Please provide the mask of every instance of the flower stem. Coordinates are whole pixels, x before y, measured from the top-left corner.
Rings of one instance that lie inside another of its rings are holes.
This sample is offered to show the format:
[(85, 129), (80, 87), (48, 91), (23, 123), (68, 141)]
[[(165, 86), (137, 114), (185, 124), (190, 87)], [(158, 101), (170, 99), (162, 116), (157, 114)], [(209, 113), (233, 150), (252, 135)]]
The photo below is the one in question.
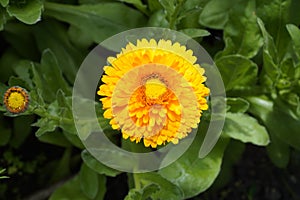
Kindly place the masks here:
[(133, 173), (134, 184), (136, 189), (139, 190), (141, 189), (141, 183), (139, 177), (137, 173)]

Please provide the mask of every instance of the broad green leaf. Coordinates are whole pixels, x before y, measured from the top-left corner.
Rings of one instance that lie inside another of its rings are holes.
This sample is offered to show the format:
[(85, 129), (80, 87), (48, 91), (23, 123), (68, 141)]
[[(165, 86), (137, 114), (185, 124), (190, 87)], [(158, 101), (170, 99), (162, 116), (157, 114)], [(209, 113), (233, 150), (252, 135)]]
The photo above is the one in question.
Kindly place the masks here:
[(75, 26), (71, 25), (68, 30), (68, 35), (71, 42), (81, 49), (87, 49), (93, 44), (93, 40), (81, 29), (80, 29)]
[(60, 4), (45, 2), (45, 15), (53, 17), (61, 21), (63, 21), (75, 26), (80, 29), (91, 38), (94, 42), (98, 43), (102, 42), (106, 38), (118, 33), (132, 28), (140, 27), (146, 24), (145, 17), (139, 12), (121, 3), (109, 3), (89, 4), (77, 6)]
[(9, 1), (10, 0), (0, 0), (0, 4), (4, 7), (6, 7), (8, 5)]
[(105, 175), (114, 177), (119, 174), (121, 173), (121, 172), (114, 169), (108, 167), (97, 160), (86, 150), (83, 150), (81, 156), (86, 165), (92, 169), (96, 172), (100, 174), (105, 174)]
[(53, 103), (49, 106), (49, 110), (50, 110), (52, 105), (53, 105), (53, 109), (52, 111), (54, 116), (60, 117), (59, 118), (59, 127), (60, 127), (65, 131), (71, 134), (72, 134), (76, 135), (77, 131), (74, 123), (72, 111), (72, 101), (71, 97), (66, 97), (62, 90), (58, 90), (56, 97), (57, 102), (57, 106), (55, 103)]
[(156, 11), (161, 10), (163, 8), (159, 1), (160, 0), (150, 0), (152, 1), (147, 1), (148, 5), (149, 8), (152, 13)]
[(42, 118), (32, 125), (40, 127), (40, 129), (36, 132), (36, 136), (38, 137), (47, 132), (51, 132), (55, 130), (56, 127), (59, 127), (71, 134), (76, 134), (77, 132), (75, 127), (71, 109), (71, 97), (65, 97), (62, 93), (60, 89), (56, 96), (57, 100), (52, 103), (48, 106), (47, 110), (35, 111), (34, 109), (34, 112), (42, 117)]
[(184, 29), (178, 30), (181, 32), (187, 35), (192, 38), (202, 37), (209, 36), (210, 34), (207, 30), (201, 29), (191, 28), (187, 28), (189, 29)]
[(236, 87), (241, 87), (255, 84), (258, 70), (257, 64), (253, 62), (245, 57), (238, 55), (231, 55), (229, 56), (225, 56), (218, 59), (217, 58), (216, 64), (221, 73), (222, 77), (226, 90), (227, 91), (228, 91), (235, 88)]
[(65, 183), (60, 187), (50, 196), (49, 200), (90, 200), (82, 191), (80, 187), (80, 182), (79, 177), (77, 174), (75, 177)]
[(84, 149), (85, 148), (82, 142), (78, 136), (76, 133), (76, 135), (73, 133), (69, 133), (65, 131), (63, 131), (63, 134), (70, 143), (74, 146), (80, 149)]
[(151, 194), (156, 193), (158, 190), (159, 192), (159, 186), (155, 184), (150, 184), (139, 190), (137, 189), (131, 189), (128, 194), (125, 198), (124, 200), (146, 200), (150, 198), (151, 196)]
[(240, 113), (226, 113), (226, 118), (223, 130), (223, 134), (232, 138), (235, 139), (239, 140), (245, 143), (250, 143), (261, 146), (266, 146), (270, 141), (268, 133), (264, 126), (260, 125), (256, 119), (246, 114)]
[(30, 103), (29, 110), (34, 110), (34, 111), (37, 115), (40, 111), (40, 113), (44, 113), (45, 111), (45, 103), (42, 97), (42, 93), (41, 89), (37, 88), (38, 89), (31, 90), (29, 94), (30, 94)]
[(275, 103), (274, 105), (282, 110), (282, 111), (296, 120), (300, 120), (300, 94), (296, 91), (294, 91), (298, 89), (290, 90), (294, 87), (290, 87), (284, 91), (279, 91), (284, 93), (282, 94), (275, 99)]
[(232, 8), (229, 12), (229, 17), (228, 22), (225, 26), (224, 30), (224, 34), (225, 42), (226, 46), (222, 53), (222, 56), (234, 54), (239, 54), (244, 56), (248, 58), (252, 58), (256, 55), (263, 44), (263, 42), (259, 27), (257, 24), (257, 17), (255, 14), (256, 7), (255, 6), (255, 0), (251, 0), (249, 1), (244, 1), (238, 4)]
[(95, 198), (93, 199), (96, 200), (104, 200), (105, 195), (106, 191), (106, 176), (104, 175), (97, 174), (99, 175), (97, 175), (98, 179), (98, 183), (99, 187), (98, 192)]
[(22, 22), (28, 24), (34, 24), (38, 22), (41, 18), (41, 14), (43, 9), (43, 3), (39, 0), (27, 0), (25, 1), (20, 2), (18, 1), (11, 1), (14, 3), (9, 4), (7, 8), (7, 10), (10, 15), (15, 17)]
[(241, 112), (239, 113), (243, 113), (247, 111), (249, 107), (249, 102), (244, 99), (239, 97), (235, 98), (230, 98), (229, 96), (226, 100), (227, 106), (228, 108), (228, 112), (236, 113)]
[(36, 71), (38, 74), (34, 73), (34, 76), (39, 76), (33, 78), (38, 79), (36, 78), (40, 79), (39, 81), (34, 84), (42, 84), (36, 86), (42, 89), (42, 95), (45, 101), (48, 102), (53, 102), (56, 98), (56, 94), (58, 90), (61, 90), (67, 95), (71, 94), (70, 89), (63, 77), (62, 73), (55, 56), (49, 49), (48, 49), (43, 52), (41, 61), (41, 65), (34, 67)]
[(7, 17), (6, 16), (6, 10), (4, 8), (0, 7), (0, 31), (2, 31), (6, 22), (7, 18), (6, 20)]
[(89, 168), (86, 164), (83, 163), (81, 166), (80, 172), (79, 173), (80, 187), (84, 194), (91, 199), (93, 199), (95, 198), (97, 194), (99, 189), (99, 185), (97, 173)]
[(280, 72), (279, 73), (279, 68), (278, 64), (279, 62), (277, 54), (277, 50), (275, 46), (275, 44), (272, 37), (267, 31), (265, 28), (263, 21), (261, 19), (257, 18), (258, 26), (259, 24), (263, 37), (264, 41), (263, 52), (263, 65), (264, 63), (263, 69), (273, 82), (277, 80), (279, 76)]
[(262, 20), (265, 24), (266, 25), (266, 29), (274, 39), (275, 46), (278, 52), (278, 57), (273, 57), (273, 59), (277, 58), (280, 62), (284, 56), (288, 47), (287, 43), (288, 44), (290, 40), (288, 33), (286, 29), (285, 25), (289, 23), (294, 23), (294, 19), (290, 17), (293, 10), (291, 8), (292, 3), (291, 5), (292, 0), (271, 0), (273, 1), (265, 0), (260, 0), (258, 1), (257, 2), (257, 8), (256, 12), (257, 14)]
[(166, 13), (169, 18), (172, 17), (172, 16), (175, 11), (177, 4), (178, 1), (176, 0), (159, 0), (159, 2), (162, 6), (164, 9)]
[(56, 128), (58, 126), (58, 122), (57, 121), (46, 118), (42, 118), (40, 119), (35, 123), (31, 125), (36, 126), (40, 128), (36, 131), (36, 134), (35, 132), (36, 137), (42, 136), (44, 134), (48, 132), (53, 132)]
[(7, 82), (9, 80), (10, 76), (14, 75), (13, 72), (13, 66), (18, 63), (19, 59), (20, 59), (18, 54), (11, 48), (10, 48), (3, 52), (0, 58), (0, 72), (1, 70), (0, 77), (0, 82), (3, 83)]
[(17, 76), (20, 78), (25, 81), (29, 88), (32, 89), (33, 87), (33, 83), (31, 75), (31, 70), (34, 65), (33, 62), (26, 60), (22, 60), (15, 66), (14, 70)]
[(155, 12), (150, 16), (150, 17), (147, 25), (153, 27), (165, 27), (165, 28), (169, 27), (169, 23), (166, 19), (166, 12), (165, 14), (164, 10), (159, 10)]
[[(48, 48), (53, 52), (54, 52), (59, 66), (64, 75), (70, 83), (74, 82), (77, 71), (83, 59), (85, 54), (87, 54), (86, 50), (76, 48), (71, 42), (68, 35), (67, 28), (62, 24), (56, 21), (52, 20), (45, 20), (35, 26), (33, 33), (38, 47), (41, 53)], [(75, 37), (83, 37), (84, 33), (81, 33)], [(51, 37), (48, 36), (51, 35)]]
[(223, 153), (227, 143), (227, 139), (220, 139), (216, 145), (210, 153), (206, 157), (202, 158), (198, 158), (198, 152), (203, 140), (204, 135), (201, 128), (199, 133), (190, 147), (179, 159), (170, 165), (160, 170), (159, 169), (159, 174), (171, 182), (179, 187), (183, 192), (183, 198), (188, 198), (196, 195), (208, 189), (212, 184), (216, 178), (219, 173), (222, 161)]
[(8, 84), (10, 87), (15, 86), (19, 86), (27, 90), (31, 89), (30, 88), (30, 87), (26, 82), (26, 81), (18, 77), (12, 76), (11, 76), (8, 82)]
[(51, 144), (62, 147), (70, 147), (71, 145), (71, 144), (66, 138), (61, 131), (57, 130), (56, 130), (52, 132), (48, 132), (47, 134), (43, 134), (38, 137), (38, 140), (45, 143)]
[(4, 31), (3, 34), (8, 43), (24, 58), (32, 60), (36, 60), (40, 59), (38, 50), (35, 44), (34, 38), (32, 34), (32, 27), (22, 23), (20, 23), (16, 21), (10, 21), (10, 23), (6, 23)]
[(292, 39), (293, 43), (292, 43), (296, 54), (298, 57), (299, 60), (300, 58), (300, 31), (298, 27), (292, 24), (287, 24), (286, 27)]
[[(152, 172), (147, 173), (135, 174), (133, 175), (137, 177), (137, 178), (143, 189), (144, 188), (149, 187), (149, 185), (154, 185), (152, 184), (158, 185), (159, 189), (156, 193), (149, 194), (151, 199), (156, 200), (162, 199), (179, 200), (183, 199), (183, 194), (179, 187), (178, 188), (175, 184), (161, 176), (160, 174)], [(154, 188), (150, 189), (153, 190), (153, 189)]]
[(272, 134), (276, 135), (279, 139), (288, 144), (294, 148), (300, 150), (300, 136), (299, 131), (300, 121), (295, 119), (288, 114), (280, 108), (274, 105), (274, 103), (265, 97), (247, 97), (247, 99), (250, 103), (250, 107), (249, 111), (254, 115), (261, 119), (268, 131)]
[(119, 0), (117, 1), (128, 3), (134, 5), (137, 9), (146, 14), (148, 14), (147, 7), (147, 6), (143, 4), (142, 0)]
[(300, 24), (300, 12), (299, 14), (298, 9), (300, 6), (300, 1), (296, 0), (291, 0), (291, 3), (289, 9), (289, 17), (291, 21), (291, 23), (296, 24)]
[(215, 29), (224, 29), (226, 23), (227, 23), (229, 15), (229, 11), (236, 5), (240, 3), (241, 0), (234, 0), (230, 1), (220, 0), (211, 0), (204, 7), (199, 19), (199, 23), (203, 25), (204, 26)]
[(271, 142), (270, 143), (267, 147), (267, 151), (268, 155), (271, 160), (276, 166), (280, 168), (284, 168), (288, 165), (290, 157), (290, 147), (276, 136), (275, 134), (270, 134), (271, 138)]

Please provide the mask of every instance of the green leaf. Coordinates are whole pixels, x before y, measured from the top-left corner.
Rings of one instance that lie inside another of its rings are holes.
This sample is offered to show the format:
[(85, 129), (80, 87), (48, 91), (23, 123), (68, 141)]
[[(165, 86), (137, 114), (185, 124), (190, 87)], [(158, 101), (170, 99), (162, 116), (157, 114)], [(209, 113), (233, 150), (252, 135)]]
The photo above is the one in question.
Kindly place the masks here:
[(59, 89), (57, 93), (56, 100), (50, 104), (46, 111), (44, 108), (40, 109), (33, 109), (33, 113), (34, 112), (42, 117), (43, 118), (39, 119), (37, 123), (36, 123), (32, 125), (40, 127), (40, 128), (36, 133), (37, 138), (47, 132), (51, 132), (55, 130), (56, 126), (61, 128), (65, 131), (71, 134), (75, 135), (77, 132), (75, 126), (71, 108), (71, 97), (65, 97), (64, 93)]
[(86, 34), (85, 33), (82, 29), (80, 29), (75, 26), (71, 25), (68, 30), (68, 34), (70, 41), (81, 49), (87, 49), (93, 44), (93, 40)]
[(204, 26), (215, 29), (224, 29), (226, 23), (227, 23), (229, 15), (229, 12), (234, 6), (239, 4), (241, 0), (234, 0), (230, 1), (220, 0), (211, 0), (204, 7), (199, 19), (199, 23), (203, 25)]
[(262, 20), (265, 24), (266, 25), (266, 29), (274, 39), (276, 49), (277, 49), (278, 53), (277, 57), (273, 57), (275, 60), (275, 58), (281, 61), (286, 53), (290, 39), (287, 31), (285, 25), (291, 23), (296, 23), (296, 18), (294, 19), (290, 17), (294, 16), (290, 13), (294, 11), (291, 8), (292, 3), (291, 5), (292, 0), (271, 0), (273, 1), (265, 0), (259, 0), (261, 1), (257, 1), (257, 8), (256, 12), (257, 14)]
[(13, 68), (10, 66), (14, 66), (19, 60), (19, 55), (12, 49), (10, 48), (8, 49), (2, 53), (0, 61), (0, 72), (1, 70), (0, 77), (0, 81), (3, 83), (7, 82), (9, 79), (13, 74)]
[(45, 15), (53, 17), (61, 21), (63, 21), (75, 26), (80, 29), (91, 38), (94, 42), (99, 43), (105, 39), (113, 35), (126, 30), (133, 28), (140, 27), (146, 24), (145, 17), (139, 12), (124, 5), (120, 3), (109, 3), (89, 4), (77, 6), (60, 4), (45, 2)]
[(184, 29), (178, 30), (181, 32), (187, 35), (192, 38), (202, 37), (209, 36), (210, 34), (207, 30), (194, 28), (186, 28), (188, 29)]
[[(52, 52), (55, 52), (55, 56), (57, 60), (57, 64), (70, 84), (74, 82), (77, 71), (83, 60), (85, 54), (87, 54), (87, 51), (74, 47), (74, 46), (69, 39), (69, 34), (68, 36), (67, 28), (62, 24), (56, 21), (52, 20), (45, 20), (35, 26), (33, 33), (37, 43), (38, 49), (42, 52), (47, 49), (51, 49)], [(76, 38), (85, 36), (84, 32), (80, 32), (76, 37)], [(48, 36), (51, 35), (51, 37)]]
[(288, 144), (294, 148), (300, 150), (300, 139), (299, 128), (300, 124), (299, 120), (295, 119), (285, 112), (285, 111), (278, 107), (271, 101), (265, 97), (247, 97), (247, 99), (251, 105), (249, 111), (254, 115), (261, 119), (268, 131), (272, 134), (276, 135), (279, 139)]
[(278, 65), (279, 62), (277, 54), (277, 50), (275, 46), (275, 44), (272, 37), (267, 31), (265, 28), (263, 21), (261, 19), (257, 18), (257, 21), (260, 27), (263, 37), (264, 41), (263, 52), (263, 69), (273, 82), (277, 81), (278, 78), (280, 73)]
[(137, 9), (146, 14), (148, 14), (147, 8), (146, 4), (145, 6), (141, 0), (119, 0), (117, 1), (128, 3), (134, 5)]
[(80, 186), (85, 195), (91, 199), (93, 199), (95, 198), (97, 194), (99, 189), (99, 185), (97, 173), (89, 168), (88, 166), (83, 163), (81, 166), (81, 168), (79, 174)]
[(74, 134), (74, 136), (77, 132), (74, 122), (72, 111), (72, 101), (71, 97), (66, 97), (63, 91), (62, 90), (58, 90), (56, 97), (57, 101), (57, 104), (54, 103), (50, 105), (49, 108), (50, 110), (52, 105), (53, 105), (53, 115), (59, 117), (59, 127), (60, 127), (65, 131), (71, 134)]
[(286, 168), (289, 162), (290, 156), (290, 149), (288, 144), (284, 143), (285, 142), (281, 140), (274, 134), (270, 134), (271, 138), (271, 142), (270, 143), (267, 147), (267, 151), (268, 155), (271, 160), (277, 167), (282, 168)]
[(78, 175), (73, 178), (65, 183), (59, 188), (50, 196), (49, 200), (86, 200), (90, 200), (82, 191), (80, 187), (80, 182), (79, 177)]
[(249, 142), (256, 145), (262, 146), (266, 146), (270, 141), (267, 131), (264, 126), (260, 125), (256, 119), (246, 114), (240, 113), (227, 113), (226, 116), (225, 125), (224, 123), (223, 133), (227, 136), (231, 137), (231, 138), (239, 140), (245, 143)]
[(34, 24), (38, 22), (41, 18), (41, 14), (43, 9), (43, 5), (41, 1), (39, 0), (28, 0), (20, 2), (13, 1), (14, 3), (8, 5), (7, 10), (8, 14), (15, 17), (22, 22), (28, 24)]
[[(179, 187), (178, 187), (174, 184), (161, 176), (160, 174), (151, 172), (149, 173), (134, 174), (140, 182), (141, 186), (143, 186), (142, 189), (147, 187), (154, 184), (158, 186), (160, 190), (154, 193), (150, 194), (151, 199), (156, 200), (162, 199), (179, 200), (183, 199), (183, 194)], [(151, 190), (155, 189), (152, 185)]]
[(21, 55), (21, 57), (32, 60), (36, 60), (40, 59), (38, 50), (35, 44), (34, 38), (32, 34), (32, 27), (22, 23), (20, 23), (16, 21), (11, 21), (5, 25), (5, 29), (3, 33), (5, 38), (10, 45)]
[(228, 112), (236, 113), (241, 112), (239, 113), (243, 113), (247, 111), (249, 107), (249, 102), (244, 99), (239, 97), (235, 98), (230, 98), (229, 96), (226, 100), (227, 106), (228, 108)]
[(107, 176), (98, 174), (97, 177), (98, 175), (98, 183), (99, 187), (97, 195), (94, 199), (95, 200), (104, 200), (105, 195), (106, 191), (106, 177)]
[(169, 23), (166, 19), (166, 12), (165, 14), (164, 10), (159, 10), (155, 12), (150, 16), (150, 17), (147, 25), (153, 27), (165, 27), (165, 28), (169, 27)]
[(71, 144), (80, 149), (84, 149), (85, 148), (82, 142), (78, 136), (76, 133), (76, 135), (73, 133), (69, 133), (65, 131), (63, 131), (63, 133), (66, 138)]
[(0, 7), (0, 30), (1, 32), (4, 28), (5, 23), (6, 24), (7, 19), (6, 14), (6, 10), (4, 8)]
[(36, 134), (35, 132), (36, 137), (39, 137), (48, 132), (53, 132), (56, 128), (58, 126), (58, 122), (57, 121), (46, 118), (42, 118), (40, 119), (35, 123), (31, 125), (36, 126), (40, 128), (36, 131)]
[(69, 86), (67, 84), (64, 79), (56, 58), (54, 54), (48, 49), (43, 52), (41, 61), (41, 65), (37, 67), (34, 67), (36, 71), (34, 71), (34, 79), (36, 80), (35, 84), (37, 84), (37, 87), (41, 89), (43, 93), (42, 92), (43, 99), (47, 102), (53, 102), (56, 98), (56, 94), (58, 90), (62, 90), (66, 95), (70, 95), (71, 94)]
[(147, 2), (148, 4), (148, 6), (151, 12), (154, 12), (162, 9), (162, 6), (159, 2), (159, 0), (152, 0)]
[(38, 140), (45, 143), (51, 144), (62, 147), (70, 147), (71, 145), (71, 144), (66, 138), (61, 131), (60, 131), (56, 129), (56, 130), (52, 132), (48, 132), (47, 134), (43, 134), (38, 137)]
[(29, 90), (30, 88), (30, 87), (26, 82), (26, 81), (18, 77), (12, 76), (11, 76), (8, 82), (8, 84), (10, 87), (15, 86), (19, 86), (25, 89)]
[(300, 31), (298, 27), (292, 24), (287, 24), (286, 27), (292, 39), (293, 43), (292, 42), (293, 46), (293, 47), (297, 56), (298, 56), (298, 59), (300, 59)]
[(249, 1), (243, 1), (232, 8), (229, 13), (229, 18), (227, 23), (224, 29), (224, 38), (226, 46), (222, 53), (221, 52), (222, 56), (234, 54), (239, 54), (244, 56), (250, 58), (254, 57), (258, 52), (263, 44), (263, 42), (259, 27), (257, 23), (257, 17), (255, 14), (256, 7), (255, 6), (255, 0), (251, 0)]
[(4, 7), (6, 7), (8, 5), (9, 1), (10, 0), (0, 0), (0, 4)]
[(150, 185), (146, 185), (143, 189), (137, 190), (139, 189), (131, 189), (128, 194), (124, 199), (125, 200), (146, 200), (150, 198), (151, 196), (151, 194), (156, 193), (158, 190), (159, 192), (159, 186), (155, 184), (148, 184)]
[(83, 152), (82, 150), (81, 156), (86, 165), (92, 169), (96, 172), (100, 174), (105, 174), (105, 175), (114, 177), (119, 174), (121, 173), (121, 172), (114, 169), (108, 167), (97, 160), (87, 151), (85, 149)]
[(159, 0), (160, 5), (161, 4), (165, 11), (168, 17), (171, 17), (175, 11), (177, 4), (177, 0)]
[(33, 62), (26, 60), (22, 60), (15, 66), (14, 70), (17, 76), (23, 80), (24, 80), (26, 84), (27, 84), (29, 88), (27, 89), (32, 89), (33, 87), (33, 83), (31, 75), (31, 70), (34, 66)]
[(257, 64), (253, 62), (245, 57), (238, 55), (231, 55), (229, 56), (225, 56), (218, 59), (217, 58), (216, 64), (221, 73), (226, 90), (227, 91), (228, 91), (235, 88), (233, 87), (240, 87), (245, 86), (252, 85), (256, 82), (256, 78), (258, 70)]
[[(208, 189), (212, 184), (216, 178), (220, 170), (223, 154), (227, 143), (227, 139), (220, 139), (216, 145), (210, 153), (206, 157), (202, 158), (198, 158), (198, 152), (203, 140), (204, 135), (201, 127), (201, 128), (196, 137), (194, 141), (188, 150), (177, 161), (166, 167), (160, 170), (159, 169), (159, 174), (165, 178), (179, 187), (183, 192), (183, 198), (188, 198), (196, 195)], [(204, 126), (204, 121), (201, 126)]]

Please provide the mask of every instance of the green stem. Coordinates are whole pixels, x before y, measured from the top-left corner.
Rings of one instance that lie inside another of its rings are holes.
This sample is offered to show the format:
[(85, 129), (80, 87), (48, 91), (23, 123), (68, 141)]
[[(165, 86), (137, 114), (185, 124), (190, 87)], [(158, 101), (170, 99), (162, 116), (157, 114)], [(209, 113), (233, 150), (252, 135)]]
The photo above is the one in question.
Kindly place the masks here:
[(139, 190), (141, 189), (141, 183), (139, 177), (137, 173), (133, 173), (133, 177), (134, 183), (136, 189)]

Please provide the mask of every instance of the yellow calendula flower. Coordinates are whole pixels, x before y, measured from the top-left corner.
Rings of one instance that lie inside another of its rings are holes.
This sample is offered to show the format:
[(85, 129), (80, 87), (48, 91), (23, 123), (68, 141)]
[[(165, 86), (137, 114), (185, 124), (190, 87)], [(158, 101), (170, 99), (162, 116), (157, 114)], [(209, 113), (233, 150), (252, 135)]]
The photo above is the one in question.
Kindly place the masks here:
[(203, 110), (207, 110), (208, 108), (206, 97), (208, 96), (210, 91), (204, 84), (206, 77), (202, 75), (206, 72), (196, 62), (197, 58), (193, 55), (193, 51), (177, 43), (172, 44), (171, 40), (158, 40), (160, 41), (142, 39), (137, 41), (136, 45), (130, 43), (115, 57), (110, 57), (106, 60), (111, 64), (104, 67), (105, 74), (102, 78), (103, 83), (99, 89), (98, 94), (105, 110), (104, 117), (110, 119), (110, 123), (113, 129), (120, 129), (124, 138), (133, 141), (140, 142), (142, 138), (146, 147), (150, 146), (154, 148), (165, 143), (170, 142), (177, 144), (179, 139), (185, 138), (192, 129), (197, 127)]
[(4, 95), (4, 104), (7, 110), (8, 111), (15, 114), (24, 112), (28, 108), (29, 100), (29, 96), (27, 91), (23, 88), (17, 86), (13, 86), (6, 91)]

